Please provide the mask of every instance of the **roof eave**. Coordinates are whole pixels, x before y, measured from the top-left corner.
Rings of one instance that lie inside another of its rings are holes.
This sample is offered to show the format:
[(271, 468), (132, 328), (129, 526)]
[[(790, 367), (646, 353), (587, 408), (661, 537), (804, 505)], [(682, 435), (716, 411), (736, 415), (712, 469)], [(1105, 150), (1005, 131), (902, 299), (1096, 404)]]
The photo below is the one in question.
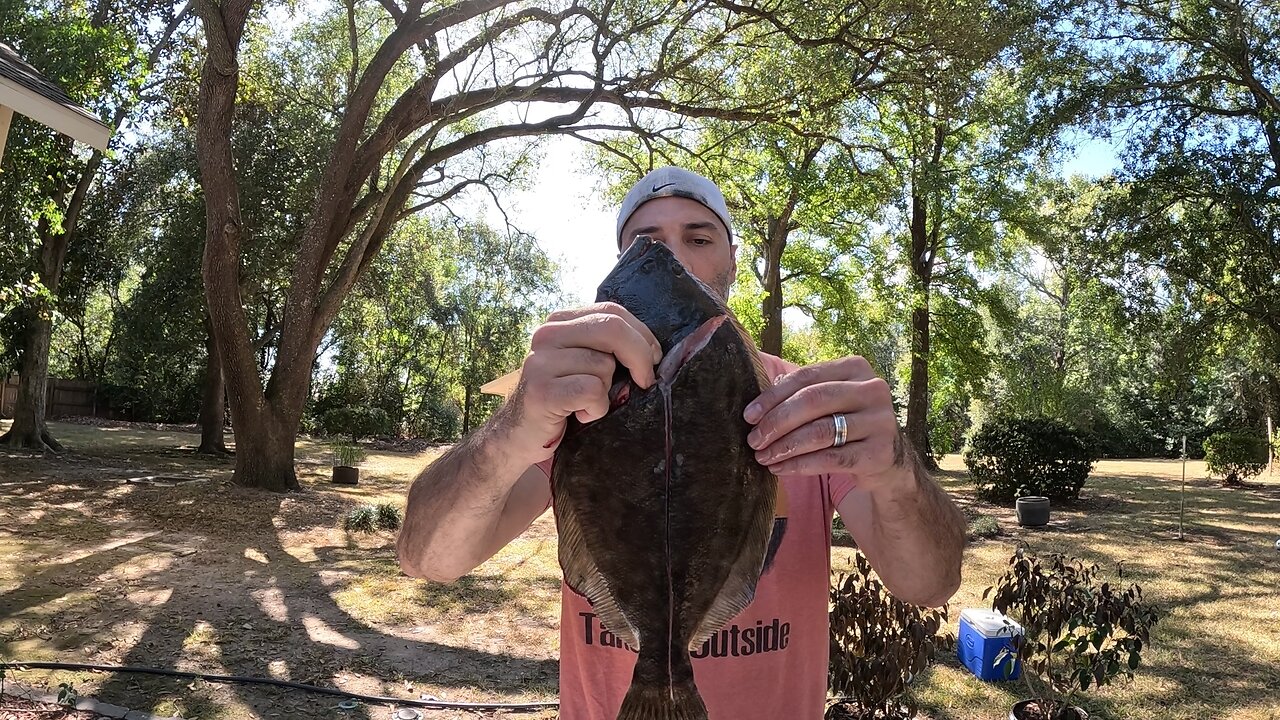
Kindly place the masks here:
[(4, 77), (0, 77), (0, 104), (8, 107), (61, 133), (101, 151), (105, 151), (113, 129), (85, 113), (78, 112), (30, 90)]

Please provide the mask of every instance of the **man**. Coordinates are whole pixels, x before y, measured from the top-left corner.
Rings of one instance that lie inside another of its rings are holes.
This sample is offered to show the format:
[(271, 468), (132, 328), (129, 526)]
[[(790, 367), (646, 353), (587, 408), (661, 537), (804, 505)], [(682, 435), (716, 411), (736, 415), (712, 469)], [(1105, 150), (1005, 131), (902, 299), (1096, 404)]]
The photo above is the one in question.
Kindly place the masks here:
[[(959, 586), (965, 522), (951, 501), (921, 468), (899, 430), (888, 386), (860, 356), (798, 368), (771, 355), (761, 356), (773, 383), (743, 414), (753, 428), (747, 441), (783, 484), (788, 500), (788, 524), (769, 571), (761, 578), (752, 604), (694, 654), (695, 679), (712, 718), (816, 720), (822, 716), (827, 680), (830, 525), (835, 510), (888, 588), (906, 603), (942, 606)], [(603, 417), (609, 408), (608, 391), (618, 362), (625, 366), (637, 384), (648, 388), (661, 355), (660, 346), (645, 326), (619, 305), (604, 303), (554, 313), (534, 333), (517, 388), (491, 420), (426, 469), (410, 488), (405, 524), (397, 544), (401, 567), (410, 575), (449, 582), (472, 570), (525, 530), (551, 504), (550, 463), (571, 414), (584, 423)], [(689, 271), (725, 297), (736, 274), (736, 251), (727, 204), (709, 179), (671, 166), (651, 172), (629, 191), (618, 215), (617, 238), (620, 253), (640, 234), (664, 243)], [(602, 628), (585, 599), (562, 587), (560, 702), (562, 720), (615, 720), (637, 656)]]

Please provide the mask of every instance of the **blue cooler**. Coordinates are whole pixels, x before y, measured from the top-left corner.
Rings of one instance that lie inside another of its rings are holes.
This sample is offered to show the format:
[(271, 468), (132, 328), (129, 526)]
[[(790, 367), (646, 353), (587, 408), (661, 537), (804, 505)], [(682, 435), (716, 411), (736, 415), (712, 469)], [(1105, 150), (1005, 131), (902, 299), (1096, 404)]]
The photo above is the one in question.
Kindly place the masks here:
[(1006, 674), (1009, 670), (1009, 656), (1002, 658), (998, 664), (996, 659), (1006, 646), (1014, 653), (1014, 640), (1023, 636), (1023, 630), (1020, 625), (998, 612), (987, 609), (964, 609), (960, 616), (958, 644), (958, 658), (977, 678), (988, 681), (1016, 680), (1020, 674), (1020, 662), (1014, 659), (1011, 674)]

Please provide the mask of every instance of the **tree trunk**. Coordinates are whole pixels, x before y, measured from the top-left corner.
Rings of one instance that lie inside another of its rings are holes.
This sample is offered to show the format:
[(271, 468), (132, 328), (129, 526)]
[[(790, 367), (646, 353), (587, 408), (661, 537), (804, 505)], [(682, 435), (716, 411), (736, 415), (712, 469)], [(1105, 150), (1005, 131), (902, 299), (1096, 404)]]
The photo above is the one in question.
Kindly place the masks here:
[[(23, 350), (19, 392), (15, 408), (13, 425), (0, 441), (10, 447), (29, 448), (60, 452), (64, 449), (50, 434), (46, 425), (48, 373), (52, 326), (52, 309), (50, 301), (37, 296), (28, 303), (28, 325)], [(38, 233), (40, 239), (39, 276), (50, 297), (56, 297), (68, 244), (88, 187), (88, 177), (97, 167), (92, 163), (77, 185), (63, 219), (64, 230), (59, 232), (45, 219), (39, 220)], [(61, 206), (66, 192), (58, 191), (52, 195), (53, 204)], [(69, 157), (71, 150), (70, 139), (62, 142)]]
[(933, 458), (929, 436), (928, 417), (930, 406), (928, 390), (929, 374), (928, 366), (930, 322), (927, 295), (923, 300), (925, 306), (913, 308), (912, 319), (912, 352), (908, 399), (908, 416), (905, 430), (908, 438), (924, 465), (932, 470), (937, 470), (937, 464)]
[(783, 333), (782, 312), (785, 306), (783, 295), (782, 257), (786, 249), (790, 233), (793, 229), (793, 218), (801, 200), (801, 186), (805, 183), (812, 165), (822, 148), (824, 143), (819, 143), (809, 148), (793, 169), (787, 200), (776, 217), (770, 217), (766, 225), (763, 246), (766, 263), (763, 278), (765, 296), (762, 302), (762, 315), (764, 322), (761, 337), (761, 350), (776, 356), (782, 355)]
[(463, 414), (461, 435), (465, 437), (470, 431), (471, 427), (472, 387), (470, 379), (465, 383)]
[(765, 256), (764, 285), (765, 295), (762, 301), (762, 315), (764, 324), (761, 335), (761, 351), (777, 356), (782, 355), (782, 313), (783, 305), (781, 267), (781, 258), (786, 246), (787, 230), (784, 222), (777, 219), (770, 219), (764, 245)]
[(64, 448), (51, 436), (46, 425), (48, 370), (48, 361), (52, 320), (36, 316), (29, 325), (24, 342), (19, 390), (15, 405), (13, 422), (10, 428), (0, 439), (0, 444), (15, 448), (26, 448), (61, 452)]
[[(35, 297), (28, 306), (29, 324), (25, 334), (20, 373), (20, 387), (14, 411), (14, 421), (9, 431), (0, 438), (0, 443), (17, 448), (30, 448), (60, 452), (65, 449), (51, 436), (46, 425), (48, 372), (52, 327), (51, 309), (45, 300)], [(51, 295), (56, 295), (62, 260), (65, 255), (68, 235), (64, 233), (41, 232), (41, 280)]]
[[(295, 434), (305, 399), (305, 389), (282, 400), (273, 392), (264, 392), (250, 339), (238, 281), (242, 227), (238, 188), (231, 145), (232, 123), (239, 77), (238, 50), (253, 0), (226, 0), (220, 3), (207, 2), (196, 5), (205, 31), (207, 49), (198, 100), (196, 146), (202, 185), (206, 199), (206, 238), (202, 268), (206, 301), (235, 431), (236, 461), (233, 482), (242, 486), (282, 492), (299, 489), (293, 463)], [(279, 364), (272, 372), (272, 383), (296, 381), (297, 372), (282, 373)], [(302, 381), (306, 384), (311, 362), (306, 362)]]
[[(29, 305), (29, 324), (24, 341), (19, 392), (15, 408), (14, 422), (9, 431), (0, 440), (12, 447), (44, 449), (60, 452), (64, 449), (50, 434), (46, 426), (48, 369), (52, 329), (52, 309), (45, 300), (37, 298)], [(42, 232), (41, 263), (41, 280), (51, 296), (56, 294), (69, 237), (67, 233)]]
[(205, 318), (207, 363), (199, 422), (201, 429), (201, 442), (197, 452), (201, 454), (229, 455), (224, 439), (225, 411), (225, 384), (218, 349), (211, 325), (207, 317)]
[(934, 270), (940, 243), (942, 208), (936, 201), (937, 193), (935, 184), (947, 134), (945, 126), (935, 123), (932, 128), (932, 145), (930, 157), (919, 164), (911, 175), (910, 265), (915, 292), (912, 316), (911, 352), (911, 371), (908, 392), (908, 416), (905, 432), (922, 464), (931, 472), (939, 467), (933, 456), (929, 434), (929, 414), (931, 406), (929, 394), (930, 324), (930, 300)]
[(236, 459), (233, 480), (238, 485), (278, 492), (288, 492), (300, 489), (294, 465), (295, 437), (299, 421), (280, 417), (267, 406), (259, 412), (242, 411), (236, 414), (233, 403), (233, 415), (235, 422)]
[(1071, 266), (1069, 257), (1063, 261), (1062, 267), (1060, 296), (1058, 297), (1059, 311), (1058, 335), (1053, 352), (1053, 361), (1057, 379), (1060, 388), (1065, 386), (1065, 376), (1070, 324), (1070, 298), (1071, 294), (1070, 279)]
[(911, 351), (911, 370), (909, 383), (906, 434), (922, 463), (931, 470), (937, 470), (937, 464), (933, 457), (929, 437), (928, 416), (930, 408), (929, 393), (930, 297), (933, 263), (933, 256), (928, 229), (926, 201), (919, 189), (913, 187), (911, 224), (912, 272), (916, 287), (916, 299), (912, 314)]

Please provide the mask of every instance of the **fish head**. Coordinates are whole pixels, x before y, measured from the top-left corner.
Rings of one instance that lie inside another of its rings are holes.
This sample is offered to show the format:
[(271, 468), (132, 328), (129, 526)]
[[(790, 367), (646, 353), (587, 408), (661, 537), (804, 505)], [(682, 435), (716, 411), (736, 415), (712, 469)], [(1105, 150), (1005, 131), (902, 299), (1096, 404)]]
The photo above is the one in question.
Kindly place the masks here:
[(661, 346), (664, 354), (710, 319), (727, 313), (725, 305), (712, 289), (687, 270), (666, 246), (646, 234), (636, 237), (598, 288), (597, 302), (609, 301), (621, 305), (647, 326)]

